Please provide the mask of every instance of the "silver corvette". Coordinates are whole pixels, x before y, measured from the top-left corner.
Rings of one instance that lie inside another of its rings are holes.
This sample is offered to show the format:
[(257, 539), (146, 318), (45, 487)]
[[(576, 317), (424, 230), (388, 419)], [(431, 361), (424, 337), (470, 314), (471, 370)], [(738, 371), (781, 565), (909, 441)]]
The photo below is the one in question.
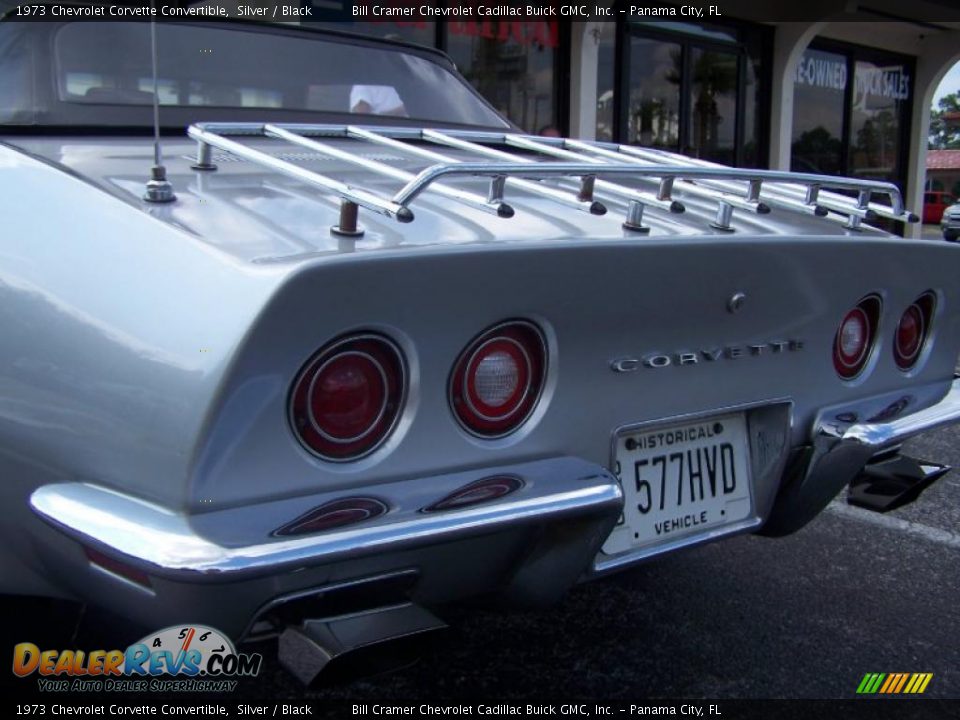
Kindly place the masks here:
[[(358, 651), (402, 646), (442, 625), (433, 613), (449, 602), (489, 596), (524, 604), (552, 602), (573, 585), (687, 547), (745, 532), (779, 536), (798, 530), (849, 485), (849, 500), (881, 512), (911, 501), (947, 468), (899, 454), (904, 438), (960, 419), (960, 385), (953, 375), (960, 347), (960, 246), (891, 236), (873, 225), (915, 221), (894, 185), (876, 181), (729, 168), (646, 148), (524, 135), (495, 113), (439, 52), (386, 41), (254, 24), (0, 22), (0, 496), (6, 509), (0, 531), (0, 592), (79, 599), (156, 628), (187, 622), (213, 625), (235, 640), (279, 635), (280, 658), (305, 682)], [(152, 141), (156, 109), (162, 142)]]

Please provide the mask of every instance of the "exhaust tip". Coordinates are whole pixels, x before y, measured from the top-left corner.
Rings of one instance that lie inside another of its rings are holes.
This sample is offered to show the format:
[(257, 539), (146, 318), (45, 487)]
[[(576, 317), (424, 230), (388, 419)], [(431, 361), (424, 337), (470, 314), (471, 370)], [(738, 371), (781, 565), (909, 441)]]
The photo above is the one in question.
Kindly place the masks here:
[(279, 637), (279, 659), (281, 664), (309, 690), (343, 683), (403, 669), (416, 663), (422, 655), (438, 647), (448, 628), (442, 621), (420, 606), (407, 604), (367, 612), (327, 619), (307, 620), (299, 626), (286, 628)]
[(950, 470), (950, 466), (916, 459), (903, 455), (895, 455), (891, 458), (872, 462), (850, 483), (847, 499), (848, 504), (877, 512), (884, 513), (914, 502), (920, 494)]

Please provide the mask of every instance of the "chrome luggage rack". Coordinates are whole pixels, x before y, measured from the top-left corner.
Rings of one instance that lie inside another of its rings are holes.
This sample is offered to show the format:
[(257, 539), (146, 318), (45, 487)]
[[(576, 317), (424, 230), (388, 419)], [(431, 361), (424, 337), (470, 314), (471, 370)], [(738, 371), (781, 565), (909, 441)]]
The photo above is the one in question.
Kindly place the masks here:
[[(330, 230), (341, 237), (362, 235), (357, 216), (361, 207), (404, 223), (415, 219), (409, 204), (421, 193), (428, 190), (505, 219), (514, 216), (514, 210), (504, 199), (507, 184), (590, 214), (604, 215), (608, 208), (595, 197), (595, 190), (627, 201), (624, 229), (640, 233), (650, 232), (642, 219), (647, 206), (672, 213), (684, 213), (685, 205), (673, 197), (675, 186), (692, 196), (716, 202), (716, 215), (710, 226), (716, 230), (730, 232), (734, 209), (764, 215), (774, 207), (840, 221), (848, 231), (881, 217), (904, 222), (918, 222), (917, 216), (905, 210), (899, 189), (893, 183), (803, 173), (731, 168), (663, 151), (626, 145), (498, 132), (319, 124), (204, 123), (190, 126), (187, 134), (198, 142), (195, 171), (216, 171), (212, 153), (214, 147), (340, 197), (340, 222)], [(241, 143), (237, 137), (254, 137), (280, 140), (405, 183), (392, 197), (348, 184)], [(346, 138), (386, 147), (430, 162), (430, 166), (415, 174), (328, 144), (317, 138)], [(445, 185), (440, 179), (458, 176), (490, 178), (486, 196)], [(481, 160), (461, 161), (424, 145), (454, 148), (478, 156)], [(600, 176), (620, 176), (655, 185), (648, 191), (612, 182)], [(536, 153), (553, 159), (547, 162), (499, 149), (494, 145)], [(873, 193), (889, 197), (890, 206), (871, 202)], [(823, 189), (856, 191), (856, 198)], [(562, 185), (550, 186), (541, 181), (558, 177)], [(576, 187), (564, 188), (565, 179), (577, 180)]]

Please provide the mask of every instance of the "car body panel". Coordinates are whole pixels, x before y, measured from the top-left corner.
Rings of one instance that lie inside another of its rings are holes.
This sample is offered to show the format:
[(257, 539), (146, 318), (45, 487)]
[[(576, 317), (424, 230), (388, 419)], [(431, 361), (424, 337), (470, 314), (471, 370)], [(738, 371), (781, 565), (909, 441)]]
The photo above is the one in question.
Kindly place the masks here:
[(960, 202), (947, 207), (943, 213), (940, 225), (945, 240), (957, 240), (960, 235)]

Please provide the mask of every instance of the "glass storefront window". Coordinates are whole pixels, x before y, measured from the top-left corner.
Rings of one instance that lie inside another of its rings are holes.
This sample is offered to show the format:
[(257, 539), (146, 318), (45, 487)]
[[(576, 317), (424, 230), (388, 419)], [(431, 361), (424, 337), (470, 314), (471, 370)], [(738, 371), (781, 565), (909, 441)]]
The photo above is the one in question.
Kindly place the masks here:
[(892, 180), (899, 176), (900, 140), (903, 105), (910, 97), (910, 78), (906, 68), (900, 64), (883, 65), (858, 59), (855, 65), (853, 94), (851, 102), (849, 172), (858, 177)]
[(707, 50), (693, 48), (691, 60), (691, 77), (689, 101), (690, 110), (688, 135), (689, 145), (685, 150), (685, 154), (729, 165), (736, 165), (735, 148), (738, 69), (737, 55), (731, 52)]
[(738, 34), (735, 29), (707, 23), (690, 23), (658, 20), (652, 21), (632, 20), (631, 25), (635, 27), (646, 27), (653, 30), (674, 32), (697, 37), (704, 40), (734, 45), (738, 43)]
[(904, 183), (904, 142), (909, 124), (909, 107), (912, 89), (912, 66), (906, 58), (874, 49), (819, 40), (817, 45), (805, 51), (799, 62), (795, 78), (791, 169), (801, 171), (853, 176)]
[(769, 83), (764, 63), (769, 54), (772, 35), (766, 27), (737, 23), (723, 24), (630, 21), (616, 24), (598, 34), (597, 117), (597, 138), (663, 149), (733, 166), (762, 167), (766, 166), (767, 116), (763, 109), (768, 101)]
[(845, 92), (847, 87), (847, 60), (844, 55), (807, 48), (799, 62), (795, 78), (794, 95), (791, 168), (795, 171), (831, 174), (839, 174), (842, 166), (842, 142)]
[(442, 36), (440, 47), (450, 55), (462, 75), (502, 114), (528, 132), (538, 133), (549, 128), (560, 130), (562, 126), (557, 88), (560, 53), (560, 23), (556, 21), (499, 21), (495, 20), (443, 21), (332, 21), (315, 24), (333, 29), (398, 40), (434, 47), (438, 46), (438, 35)]
[(679, 44), (633, 36), (630, 40), (630, 80), (627, 113), (627, 143), (673, 150), (679, 149), (680, 113), (680, 85), (682, 69), (682, 49)]
[(332, 29), (356, 33), (394, 40), (400, 40), (432, 47), (436, 45), (436, 36), (435, 21), (392, 21), (384, 20), (379, 21), (331, 22), (322, 24)]
[(555, 21), (451, 21), (446, 24), (446, 49), (465, 78), (501, 113), (528, 132), (538, 133), (549, 127), (557, 127), (559, 123), (555, 86), (557, 54), (559, 50), (559, 23)]
[(616, 55), (616, 23), (603, 23), (598, 35), (597, 104), (596, 139), (602, 141), (613, 141), (615, 136), (615, 97), (616, 73), (615, 69)]
[(762, 139), (764, 131), (761, 119), (765, 117), (765, 112), (763, 107), (764, 99), (761, 86), (762, 54), (758, 51), (748, 52), (745, 61), (745, 69), (741, 91), (745, 96), (742, 121), (743, 125), (743, 143), (739, 165), (745, 167), (765, 167), (768, 159), (762, 155)]

